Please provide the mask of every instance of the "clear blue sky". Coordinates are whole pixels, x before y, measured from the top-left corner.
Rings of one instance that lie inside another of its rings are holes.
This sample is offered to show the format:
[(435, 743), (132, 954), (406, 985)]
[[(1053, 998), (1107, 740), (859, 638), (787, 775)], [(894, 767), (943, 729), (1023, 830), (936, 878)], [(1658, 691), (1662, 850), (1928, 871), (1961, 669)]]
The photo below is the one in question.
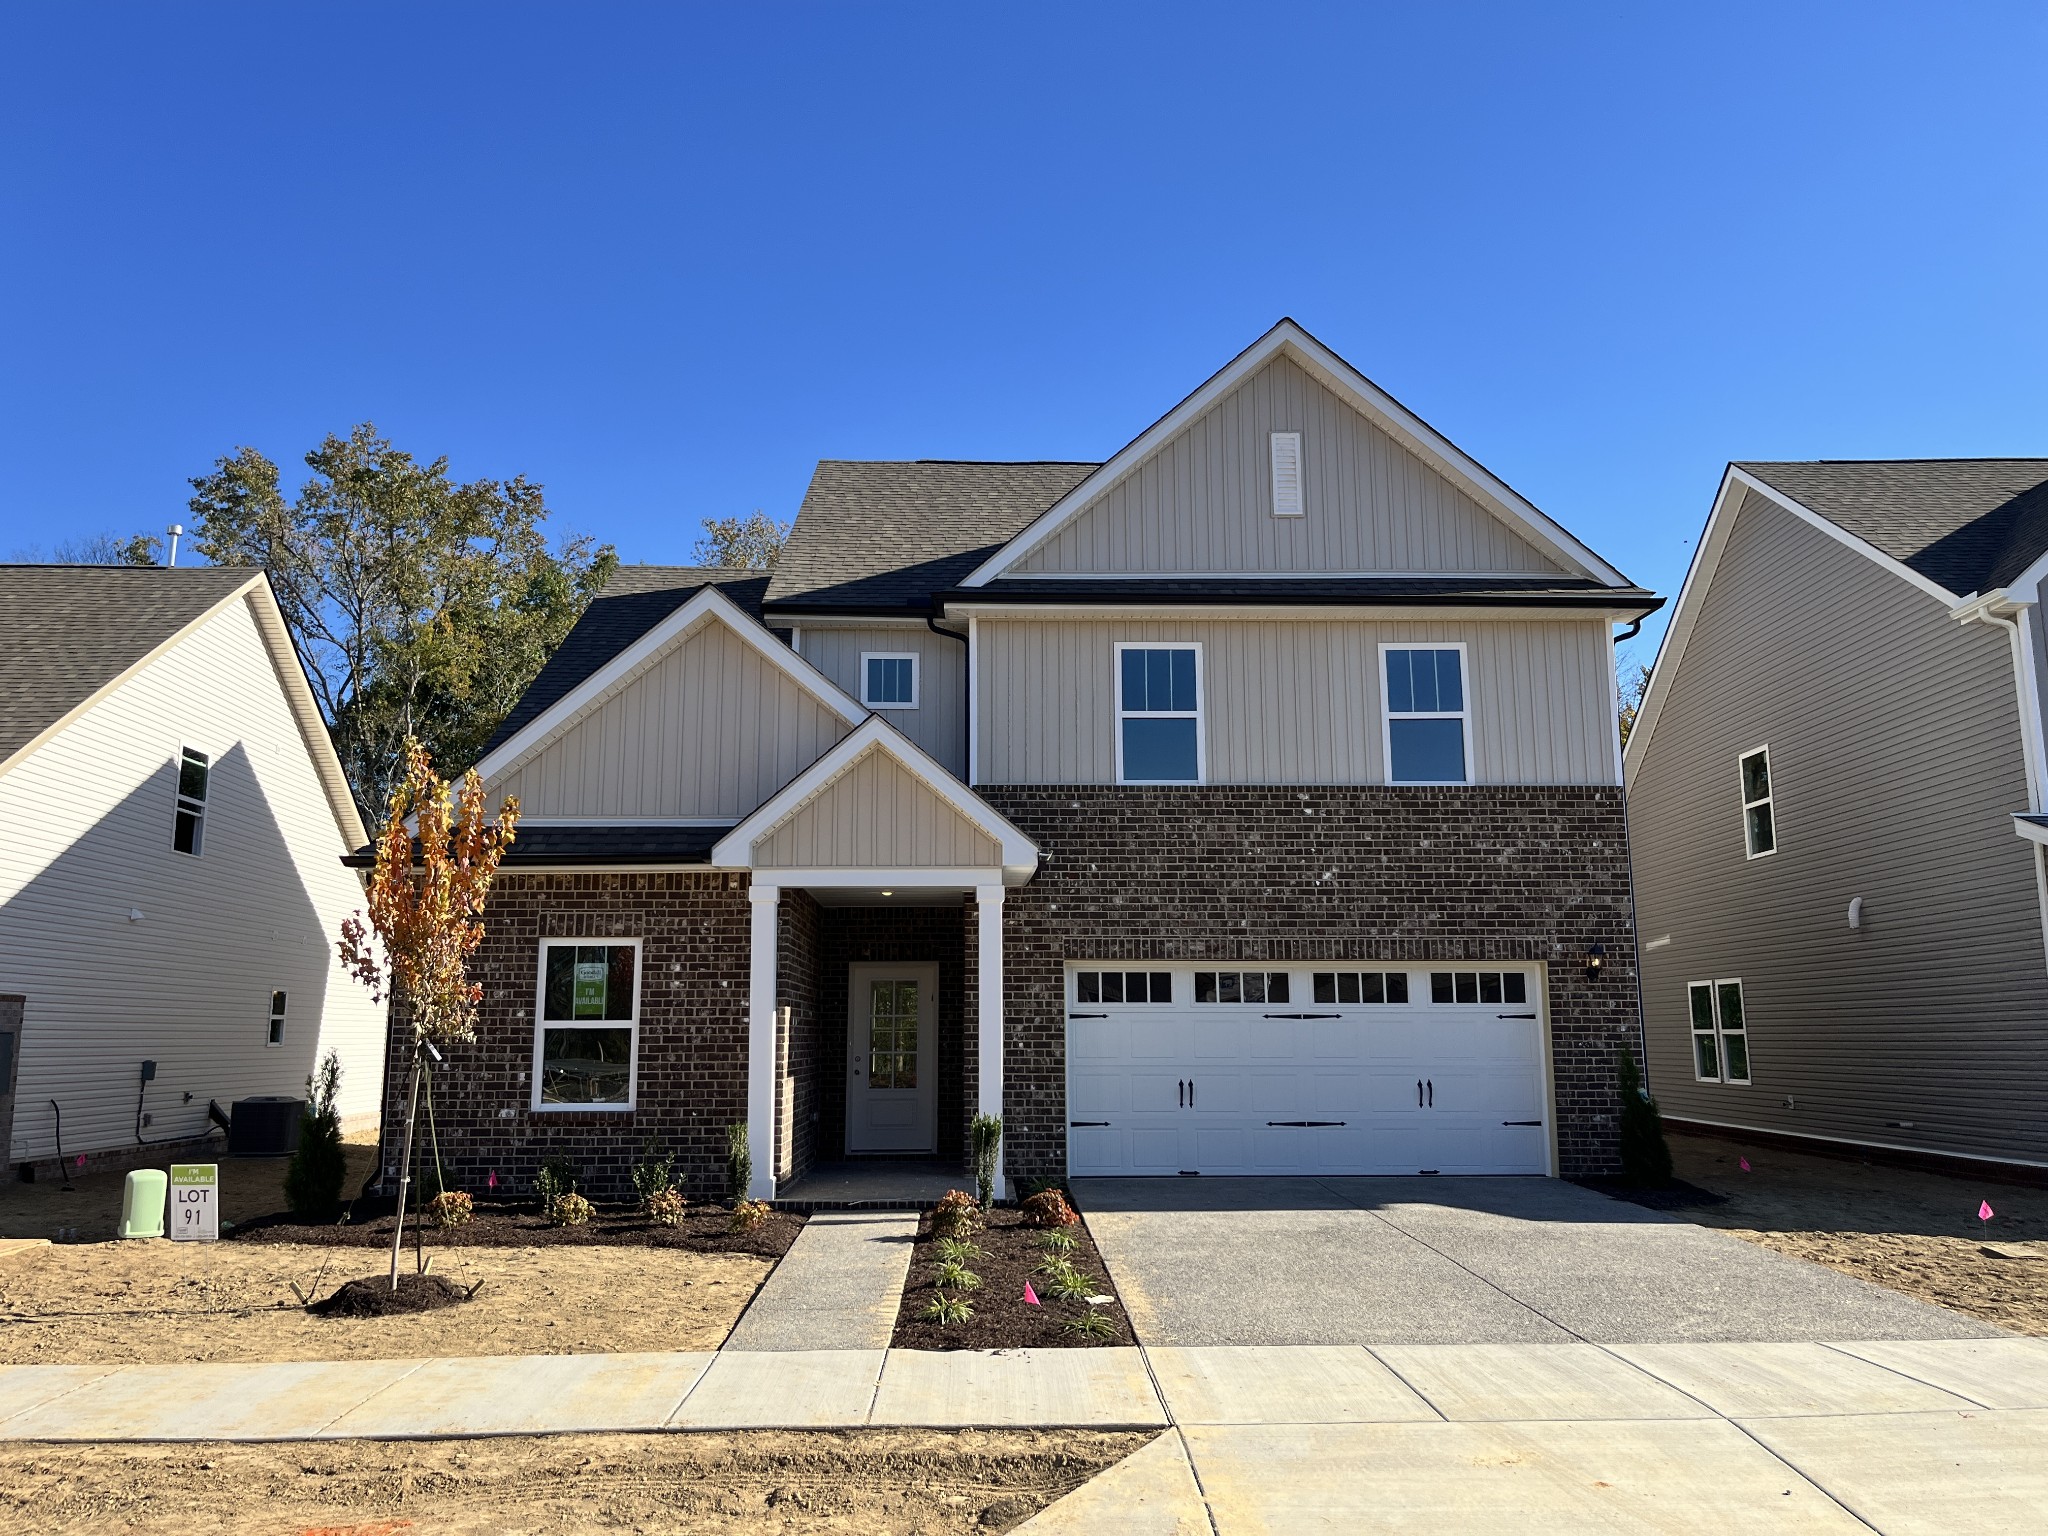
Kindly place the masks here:
[(687, 560), (700, 517), (760, 508), (792, 516), (817, 457), (1093, 458), (1108, 455), (1284, 312), (1292, 315), (1639, 580), (1673, 594), (1727, 458), (2048, 454), (2048, 138), (2041, 113), (2048, 16), (2038, 5), (661, 6), (355, 5), (9, 5), (0, 25), (0, 552), (102, 531), (158, 530), (181, 513), (186, 479), (243, 443), (288, 466), (325, 433), (365, 420), (458, 473), (542, 480), (561, 525), (609, 538), (627, 560)]

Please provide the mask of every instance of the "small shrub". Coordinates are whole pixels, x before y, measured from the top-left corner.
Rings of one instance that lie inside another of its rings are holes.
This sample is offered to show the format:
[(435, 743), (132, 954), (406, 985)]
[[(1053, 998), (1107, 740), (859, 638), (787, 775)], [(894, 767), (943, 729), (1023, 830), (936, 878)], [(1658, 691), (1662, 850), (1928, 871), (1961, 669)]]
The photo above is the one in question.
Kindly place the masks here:
[(981, 1223), (978, 1204), (974, 1196), (962, 1190), (950, 1190), (938, 1203), (933, 1212), (933, 1231), (935, 1236), (943, 1238), (966, 1239), (979, 1229)]
[(1673, 1174), (1672, 1156), (1666, 1142), (1659, 1107), (1643, 1086), (1634, 1054), (1624, 1045), (1618, 1052), (1617, 1066), (1620, 1101), (1619, 1149), (1625, 1181), (1642, 1187), (1659, 1188), (1670, 1184)]
[(1020, 1210), (1026, 1225), (1042, 1228), (1061, 1228), (1078, 1224), (1079, 1218), (1068, 1203), (1063, 1193), (1056, 1189), (1049, 1189), (1028, 1197), (1021, 1205)]
[(591, 1202), (573, 1190), (556, 1195), (548, 1209), (548, 1218), (554, 1225), (572, 1227), (586, 1225), (595, 1213)]
[(1075, 1272), (1071, 1256), (1066, 1253), (1054, 1253), (1048, 1255), (1034, 1267), (1033, 1273), (1052, 1277)]
[(1098, 1294), (1097, 1285), (1093, 1277), (1069, 1268), (1062, 1273), (1047, 1277), (1045, 1288), (1047, 1294), (1056, 1299), (1064, 1301), (1083, 1301), (1090, 1295)]
[(686, 1202), (679, 1189), (671, 1187), (657, 1190), (645, 1197), (643, 1207), (646, 1214), (659, 1224), (670, 1227), (679, 1227), (685, 1218)]
[(641, 1149), (648, 1154), (648, 1160), (635, 1163), (630, 1172), (639, 1208), (644, 1212), (651, 1212), (650, 1200), (658, 1194), (674, 1190), (679, 1182), (673, 1173), (674, 1155), (670, 1153), (657, 1158), (651, 1157), (656, 1144), (650, 1139)]
[(444, 1190), (427, 1204), (427, 1214), (437, 1227), (445, 1230), (467, 1224), (473, 1217), (473, 1201), (470, 1195), (462, 1191)]
[(1112, 1339), (1118, 1337), (1118, 1329), (1112, 1320), (1101, 1312), (1091, 1309), (1081, 1314), (1065, 1320), (1063, 1326), (1084, 1337), (1095, 1339)]
[(1040, 1250), (1055, 1255), (1070, 1256), (1079, 1249), (1079, 1240), (1072, 1232), (1062, 1229), (1052, 1229), (1040, 1233), (1035, 1240)]
[(299, 1142), (286, 1172), (283, 1190), (289, 1210), (301, 1216), (329, 1220), (339, 1211), (346, 1177), (346, 1161), (337, 1102), (342, 1071), (337, 1051), (329, 1049), (320, 1061), (316, 1074), (307, 1078), (308, 1100), (301, 1116)]
[(745, 1232), (754, 1230), (764, 1224), (772, 1213), (772, 1209), (767, 1202), (741, 1199), (736, 1202), (732, 1212), (729, 1229), (734, 1232)]
[(973, 1290), (981, 1287), (981, 1278), (961, 1263), (954, 1261), (946, 1261), (934, 1266), (932, 1284), (936, 1287), (958, 1290)]
[(934, 1245), (940, 1261), (968, 1264), (985, 1259), (987, 1255), (985, 1250), (970, 1240), (955, 1238), (939, 1238)]
[(747, 1123), (741, 1122), (727, 1126), (727, 1165), (731, 1196), (736, 1201), (746, 1201), (752, 1181), (752, 1162)]
[(970, 1131), (979, 1205), (984, 1213), (993, 1208), (995, 1197), (995, 1184), (999, 1168), (1003, 1128), (1001, 1118), (978, 1113), (971, 1122)]
[(973, 1305), (963, 1297), (947, 1297), (942, 1295), (936, 1297), (919, 1314), (922, 1320), (945, 1326), (969, 1321), (974, 1315)]
[(555, 1202), (563, 1195), (575, 1191), (579, 1180), (579, 1171), (574, 1163), (560, 1156), (550, 1156), (543, 1163), (534, 1181), (534, 1188), (544, 1214), (552, 1212)]

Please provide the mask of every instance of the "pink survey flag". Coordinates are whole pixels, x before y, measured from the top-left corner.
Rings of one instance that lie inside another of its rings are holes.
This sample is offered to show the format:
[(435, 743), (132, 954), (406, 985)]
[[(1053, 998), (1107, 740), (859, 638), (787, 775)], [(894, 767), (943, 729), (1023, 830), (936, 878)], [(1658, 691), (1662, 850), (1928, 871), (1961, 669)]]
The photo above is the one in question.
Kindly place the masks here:
[(1986, 1201), (1980, 1201), (1980, 1208), (1978, 1214), (1980, 1222), (1987, 1222), (1996, 1214)]
[(497, 1177), (494, 1169), (490, 1171), (488, 1179), (488, 1188), (495, 1190), (497, 1183)]
[(1024, 1285), (1024, 1302), (1028, 1305), (1037, 1306), (1041, 1304), (1039, 1299), (1028, 1279)]
[(1752, 1171), (1751, 1166), (1745, 1156), (1739, 1159), (1739, 1164), (1741, 1171), (1747, 1172)]

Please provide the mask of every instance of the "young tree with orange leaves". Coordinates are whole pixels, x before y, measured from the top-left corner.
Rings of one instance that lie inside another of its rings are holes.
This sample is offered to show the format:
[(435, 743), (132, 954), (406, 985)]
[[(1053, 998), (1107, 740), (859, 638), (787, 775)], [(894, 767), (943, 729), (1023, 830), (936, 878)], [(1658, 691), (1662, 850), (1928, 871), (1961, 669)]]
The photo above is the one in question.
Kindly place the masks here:
[(417, 740), (406, 740), (403, 774), (375, 847), (374, 867), (368, 886), (368, 923), (360, 911), (344, 921), (338, 947), (344, 966), (381, 1001), (391, 999), (406, 1007), (413, 1033), (390, 1277), (396, 1291), (405, 1201), (412, 1174), (413, 1141), (424, 1055), (438, 1043), (473, 1042), (475, 1010), (484, 993), (466, 967), (484, 938), (482, 912), (504, 850), (513, 842), (518, 815), (517, 798), (507, 797), (494, 818), (487, 815), (482, 780), (472, 768), (455, 795), (434, 769), (428, 753)]

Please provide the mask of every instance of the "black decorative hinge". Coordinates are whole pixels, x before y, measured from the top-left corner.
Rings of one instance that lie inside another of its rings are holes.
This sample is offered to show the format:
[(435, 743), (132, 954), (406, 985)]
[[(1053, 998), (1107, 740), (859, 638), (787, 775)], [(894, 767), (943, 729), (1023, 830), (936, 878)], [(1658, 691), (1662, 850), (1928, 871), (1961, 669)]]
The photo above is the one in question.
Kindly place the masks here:
[(1344, 1127), (1348, 1122), (1336, 1121), (1304, 1120), (1295, 1121), (1270, 1121), (1266, 1123), (1269, 1127), (1292, 1127), (1305, 1128), (1328, 1127)]
[(1537, 1019), (1537, 1014), (1532, 1013), (1502, 1014), (1496, 1015), (1497, 1019), (1532, 1020)]
[(1504, 1126), (1520, 1126), (1539, 1127), (1544, 1123), (1539, 1119), (1537, 1120), (1514, 1120), (1500, 1122)]
[(1112, 1122), (1076, 1121), (1069, 1121), (1070, 1128), (1091, 1127), (1109, 1127)]
[(1069, 1019), (1106, 1019), (1108, 1015), (1101, 1013), (1069, 1013)]
[(1267, 1019), (1287, 1019), (1298, 1020), (1333, 1019), (1343, 1017), (1335, 1013), (1311, 1013), (1293, 1012), (1291, 1013), (1268, 1013), (1262, 1016)]

